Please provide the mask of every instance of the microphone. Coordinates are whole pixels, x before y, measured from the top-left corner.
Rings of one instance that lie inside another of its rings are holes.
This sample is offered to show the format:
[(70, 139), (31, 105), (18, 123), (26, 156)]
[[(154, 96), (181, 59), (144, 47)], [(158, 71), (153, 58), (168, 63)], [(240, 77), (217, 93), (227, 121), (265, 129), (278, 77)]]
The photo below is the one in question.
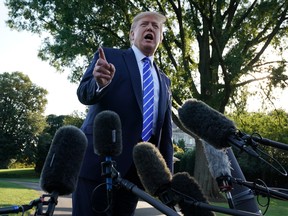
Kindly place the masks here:
[(87, 147), (87, 139), (84, 133), (80, 129), (76, 127), (71, 125), (67, 125), (59, 128), (56, 132), (53, 139), (42, 170), (40, 177), (40, 185), (43, 190), (49, 193), (55, 193), (58, 195), (68, 195), (72, 193), (75, 189), (77, 184), (79, 172), (82, 165), (83, 158)]
[(109, 110), (105, 110), (96, 115), (93, 126), (93, 141), (94, 153), (100, 156), (105, 156), (105, 162), (102, 162), (102, 176), (106, 178), (106, 184), (107, 194), (109, 202), (111, 201), (112, 181), (112, 166), (116, 162), (112, 161), (112, 157), (120, 155), (122, 152), (122, 129), (120, 118), (118, 114), (114, 112)]
[(205, 104), (204, 102), (194, 99), (190, 99), (185, 102), (178, 110), (179, 117), (184, 127), (206, 141), (217, 149), (221, 149), (229, 147), (232, 145), (254, 157), (258, 158), (259, 157), (258, 153), (253, 150), (249, 145), (248, 147), (246, 141), (247, 140), (243, 139), (243, 135), (237, 130), (234, 124), (231, 120), (227, 118), (221, 113)]
[(217, 149), (205, 142), (203, 142), (204, 152), (208, 163), (208, 167), (211, 174), (214, 179), (221, 176), (227, 176), (225, 175), (231, 176), (231, 164), (225, 150), (221, 150)]
[[(187, 175), (181, 174), (172, 176), (168, 167), (163, 157), (159, 151), (156, 146), (148, 142), (139, 142), (133, 149), (133, 158), (137, 171), (139, 177), (146, 191), (153, 196), (157, 196), (162, 202), (172, 208), (179, 202), (181, 205), (183, 212), (188, 212), (193, 213), (189, 210), (190, 206), (185, 206), (184, 202), (180, 201), (182, 196), (179, 196), (179, 192), (174, 192), (179, 190), (184, 194), (191, 194), (191, 197), (196, 196), (198, 201), (207, 201), (202, 194), (199, 185), (194, 183), (191, 179), (187, 179)], [(205, 215), (215, 215), (213, 214), (202, 214)], [(186, 190), (188, 186), (190, 190)], [(183, 181), (181, 180), (183, 177)]]
[(153, 196), (157, 196), (163, 191), (169, 187), (171, 182), (172, 176), (168, 167), (166, 164), (165, 160), (159, 151), (156, 146), (148, 142), (141, 142), (134, 146), (133, 151), (133, 157), (134, 163), (136, 167), (138, 175), (144, 188), (147, 192)]
[(205, 142), (203, 142), (203, 147), (206, 158), (208, 163), (208, 167), (210, 172), (212, 176), (217, 182), (219, 188), (221, 192), (225, 192), (225, 193), (229, 206), (231, 209), (235, 207), (230, 191), (233, 189), (232, 183), (231, 172), (232, 167), (231, 166), (231, 162), (230, 162), (226, 151), (224, 150), (219, 150), (217, 149)]
[[(236, 178), (246, 179), (232, 151), (229, 147), (232, 145), (254, 157), (260, 158), (257, 152), (254, 151), (251, 147), (247, 145), (247, 136), (238, 131), (232, 121), (216, 110), (210, 107), (203, 102), (195, 99), (190, 99), (185, 102), (178, 110), (179, 117), (184, 127), (198, 136), (210, 144), (217, 149), (221, 149), (226, 148), (228, 157), (231, 163), (232, 171), (232, 176)], [(246, 210), (248, 211), (259, 212), (259, 209), (252, 193), (248, 188), (235, 186), (232, 191), (233, 201), (233, 206), (235, 202), (236, 209)], [(231, 183), (229, 178), (222, 178), (218, 176), (218, 184), (224, 181)]]
[(122, 129), (121, 122), (120, 118), (118, 114), (114, 112), (109, 110), (105, 110), (96, 115), (95, 119), (94, 120), (93, 131), (93, 135), (94, 153), (100, 156), (108, 157), (115, 156), (119, 156), (122, 152)]
[[(177, 173), (173, 176), (171, 184), (171, 188), (176, 194), (180, 195), (180, 198), (178, 202), (179, 207), (181, 212), (185, 215), (192, 215), (211, 216), (215, 215), (213, 212), (203, 208), (199, 208), (201, 204), (198, 202), (209, 204), (207, 199), (204, 195), (197, 181), (186, 172), (180, 172), (182, 173)], [(191, 202), (193, 203), (195, 204), (191, 205)]]

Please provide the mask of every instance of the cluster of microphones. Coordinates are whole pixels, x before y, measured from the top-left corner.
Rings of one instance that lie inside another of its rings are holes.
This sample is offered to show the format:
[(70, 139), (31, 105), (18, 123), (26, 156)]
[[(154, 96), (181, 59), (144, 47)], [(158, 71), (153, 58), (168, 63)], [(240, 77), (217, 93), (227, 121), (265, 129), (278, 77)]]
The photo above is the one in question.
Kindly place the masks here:
[[(106, 185), (108, 198), (115, 185), (124, 187), (137, 195), (145, 201), (149, 203), (166, 215), (179, 215), (175, 208), (177, 206), (183, 215), (208, 216), (213, 215), (217, 212), (232, 215), (246, 216), (253, 215), (261, 215), (261, 214), (226, 208), (210, 205), (196, 180), (186, 172), (177, 173), (173, 175), (167, 166), (164, 159), (159, 151), (154, 144), (147, 142), (141, 142), (135, 145), (133, 152), (133, 159), (140, 179), (145, 191), (143, 191), (131, 182), (121, 178), (115, 167), (115, 163), (112, 158), (121, 154), (122, 150), (122, 135), (121, 122), (118, 114), (112, 111), (107, 110), (100, 113), (95, 117), (94, 124), (94, 150), (95, 154), (106, 157), (102, 164), (102, 171), (103, 175), (106, 179)], [(54, 137), (44, 164), (40, 179), (40, 186), (44, 191), (49, 193), (48, 209), (45, 214), (38, 213), (38, 215), (53, 215), (58, 196), (72, 194), (76, 187), (80, 170), (87, 145), (87, 139), (84, 133), (76, 127), (72, 126), (63, 126), (57, 130)], [(245, 152), (254, 157), (260, 157), (253, 146), (248, 145), (242, 134), (237, 130), (233, 122), (217, 111), (198, 100), (187, 100), (178, 111), (180, 119), (184, 127), (204, 140), (212, 146), (212, 148), (223, 149), (233, 146)], [(229, 164), (222, 165), (229, 161), (225, 160), (210, 159), (210, 170), (214, 178), (218, 181), (219, 185), (228, 180), (231, 175)], [(226, 192), (232, 190), (231, 182), (229, 181), (229, 185), (222, 185), (222, 191)], [(30, 203), (25, 210), (35, 205), (44, 204), (41, 199)], [(13, 207), (15, 212), (23, 211), (23, 205), (17, 208)], [(6, 207), (5, 211), (0, 209), (0, 213), (11, 212), (11, 208)]]

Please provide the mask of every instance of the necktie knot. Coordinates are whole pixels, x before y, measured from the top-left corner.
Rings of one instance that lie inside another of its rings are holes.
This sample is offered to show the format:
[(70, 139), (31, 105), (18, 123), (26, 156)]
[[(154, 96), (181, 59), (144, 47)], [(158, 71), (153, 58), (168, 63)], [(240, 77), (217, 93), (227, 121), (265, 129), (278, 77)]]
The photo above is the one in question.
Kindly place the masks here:
[(150, 68), (151, 64), (151, 60), (147, 57), (144, 57), (142, 60), (143, 64), (143, 68), (148, 67)]
[(149, 62), (150, 64), (150, 60), (149, 57), (145, 57), (141, 60), (145, 63)]

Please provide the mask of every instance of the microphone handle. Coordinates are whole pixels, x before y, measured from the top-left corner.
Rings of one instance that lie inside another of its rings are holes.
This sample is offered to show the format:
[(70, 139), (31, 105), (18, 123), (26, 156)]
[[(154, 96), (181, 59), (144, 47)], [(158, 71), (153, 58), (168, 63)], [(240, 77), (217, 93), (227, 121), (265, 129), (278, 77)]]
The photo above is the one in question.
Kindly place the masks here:
[(113, 185), (111, 184), (113, 184), (112, 177), (112, 165), (113, 167), (112, 162), (113, 164), (112, 159), (112, 157), (110, 156), (106, 156), (105, 159), (105, 161), (107, 165), (105, 168), (106, 180), (107, 199), (109, 205), (111, 204), (112, 200), (112, 189)]
[(24, 212), (24, 209), (20, 206), (12, 206), (8, 207), (4, 207), (0, 208), (0, 212), (1, 216), (3, 214), (15, 213)]
[(259, 143), (267, 146), (276, 147), (276, 148), (288, 151), (288, 145), (283, 143), (274, 141), (264, 138), (252, 137), (252, 141), (253, 140)]
[(35, 206), (37, 206), (37, 205), (42, 203), (43, 202), (41, 198), (33, 200), (32, 200), (29, 205), (13, 206), (11, 206), (0, 208), (0, 215), (4, 214), (15, 213), (20, 213), (20, 212), (24, 213), (26, 211), (31, 209)]
[[(260, 211), (259, 209), (253, 193), (252, 193), (250, 189), (244, 186), (237, 185), (233, 185), (233, 189), (231, 192), (235, 208), (236, 209), (251, 212), (257, 213), (257, 215)], [(227, 148), (227, 154), (231, 163), (231, 168), (232, 166), (231, 173), (232, 177), (241, 179), (245, 182), (245, 177), (239, 165), (238, 161), (237, 161), (233, 152), (231, 148)]]
[(59, 196), (58, 192), (53, 191), (51, 194), (50, 198), (48, 202), (48, 207), (46, 212), (45, 215), (49, 216), (53, 216), (55, 208), (58, 203), (58, 194)]
[(232, 193), (228, 191), (228, 192), (225, 193), (230, 210), (231, 209), (235, 209), (235, 204), (234, 206), (233, 198), (231, 194)]
[(111, 179), (112, 171), (112, 158), (111, 156), (107, 156), (106, 155), (105, 160), (108, 166), (105, 167), (106, 177), (106, 185), (107, 191), (111, 191), (112, 189), (112, 177)]
[(250, 155), (251, 156), (257, 158), (259, 158), (259, 156), (257, 152), (253, 150), (251, 146), (247, 146), (242, 139), (242, 138), (234, 136), (229, 136), (228, 138), (228, 142), (230, 145), (235, 147), (242, 151), (244, 151)]

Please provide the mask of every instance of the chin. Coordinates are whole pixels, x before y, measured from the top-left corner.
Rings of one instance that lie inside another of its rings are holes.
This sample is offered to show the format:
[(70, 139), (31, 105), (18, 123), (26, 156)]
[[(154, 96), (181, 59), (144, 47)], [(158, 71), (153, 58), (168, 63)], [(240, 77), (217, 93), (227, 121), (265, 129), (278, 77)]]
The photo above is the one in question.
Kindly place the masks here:
[(154, 46), (156, 45), (148, 44), (147, 46), (147, 44), (143, 46), (143, 50), (142, 51), (145, 55), (149, 54), (149, 56), (153, 55), (157, 48), (157, 47)]

